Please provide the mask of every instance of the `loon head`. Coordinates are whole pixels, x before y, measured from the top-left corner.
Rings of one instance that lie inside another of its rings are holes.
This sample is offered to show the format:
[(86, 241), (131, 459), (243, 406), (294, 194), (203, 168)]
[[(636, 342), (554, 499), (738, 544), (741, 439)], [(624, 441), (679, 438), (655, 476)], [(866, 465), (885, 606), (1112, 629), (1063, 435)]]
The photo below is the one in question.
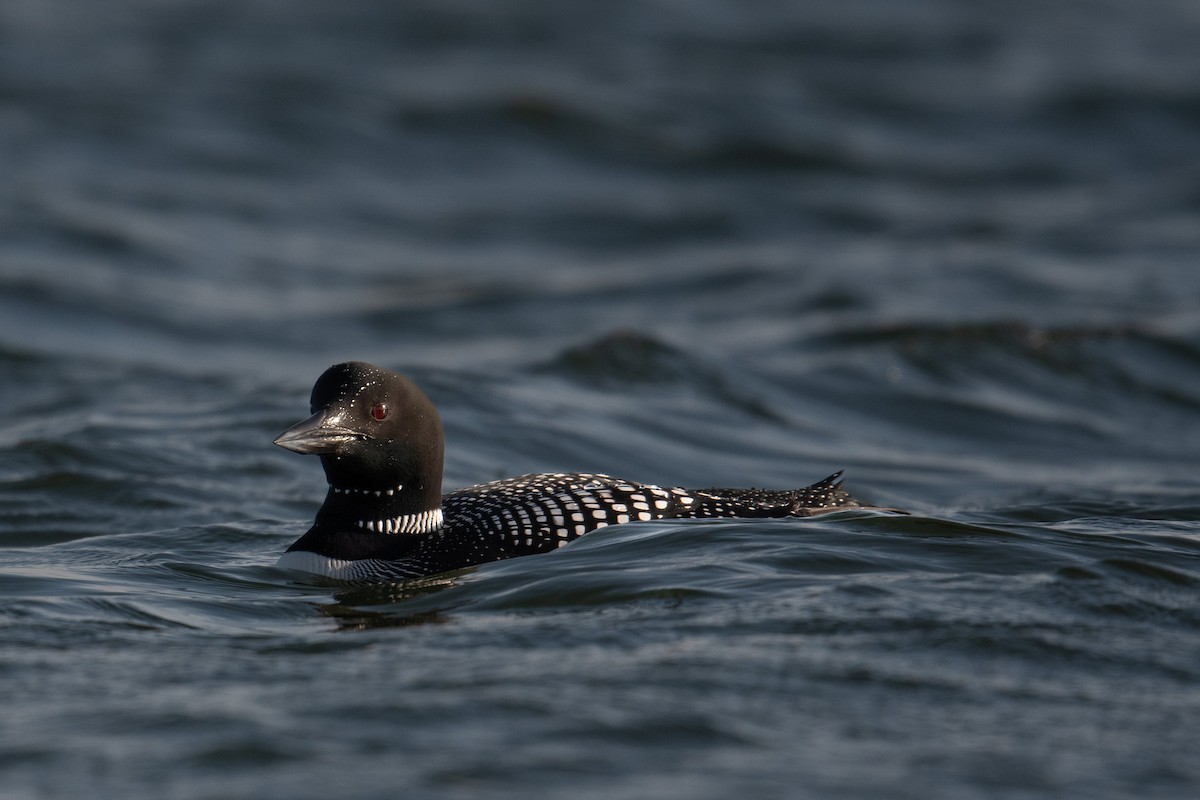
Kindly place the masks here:
[(440, 418), (431, 400), (410, 380), (401, 374), (362, 362), (349, 362), (332, 366), (319, 377), (311, 393), (311, 417), (291, 427), (274, 440), (274, 444), (299, 453), (319, 455), (330, 486), (329, 506), (334, 497), (381, 499), (392, 514), (413, 513), (440, 507), (443, 460), (443, 436)]

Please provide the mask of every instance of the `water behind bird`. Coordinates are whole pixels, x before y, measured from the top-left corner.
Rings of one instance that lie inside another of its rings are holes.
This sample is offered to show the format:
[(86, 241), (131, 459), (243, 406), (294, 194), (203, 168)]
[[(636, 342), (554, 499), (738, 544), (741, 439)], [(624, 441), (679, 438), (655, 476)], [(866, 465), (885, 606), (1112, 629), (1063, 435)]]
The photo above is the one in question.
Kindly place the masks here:
[[(947, 2), (718, 6), (409, 4), (395, 8), (153, 6), (131, 0), (92, 11), (49, 2), (6, 7), (0, 74), (0, 226), (0, 670), (7, 691), (0, 737), (0, 793), (7, 797), (600, 797), (1190, 798), (1197, 794), (1199, 580), (1195, 454), (1200, 449), (1195, 162), (1200, 76), (1193, 3), (1157, 0), (1148, 7), (1012, 3), (1003, 14)], [(447, 427), (447, 488), (536, 471), (597, 471), (666, 485), (798, 487), (842, 468), (855, 495), (911, 515), (850, 511), (807, 520), (663, 522), (609, 527), (557, 551), (403, 585), (356, 586), (313, 580), (269, 566), (306, 528), (325, 491), (318, 465), (275, 449), (270, 440), (308, 412), (308, 390), (325, 366), (352, 358), (405, 370), (431, 395)]]

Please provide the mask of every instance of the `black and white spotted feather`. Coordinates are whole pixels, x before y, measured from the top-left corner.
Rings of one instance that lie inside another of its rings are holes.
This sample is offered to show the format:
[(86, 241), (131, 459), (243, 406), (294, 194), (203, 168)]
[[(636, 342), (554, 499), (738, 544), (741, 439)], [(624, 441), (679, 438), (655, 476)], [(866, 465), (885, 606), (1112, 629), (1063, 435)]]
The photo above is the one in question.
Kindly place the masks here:
[(794, 490), (664, 488), (593, 473), (532, 474), (492, 482), (440, 495), (442, 448), (440, 423), (431, 403), (409, 380), (395, 373), (357, 362), (333, 366), (319, 379), (313, 393), (314, 416), (285, 432), (275, 442), (299, 452), (320, 454), (331, 488), (312, 528), (282, 556), (278, 565), (346, 580), (403, 580), (436, 574), (486, 562), (551, 551), (591, 531), (611, 525), (678, 518), (807, 516), (861, 505), (841, 487), (840, 472), (806, 488)]

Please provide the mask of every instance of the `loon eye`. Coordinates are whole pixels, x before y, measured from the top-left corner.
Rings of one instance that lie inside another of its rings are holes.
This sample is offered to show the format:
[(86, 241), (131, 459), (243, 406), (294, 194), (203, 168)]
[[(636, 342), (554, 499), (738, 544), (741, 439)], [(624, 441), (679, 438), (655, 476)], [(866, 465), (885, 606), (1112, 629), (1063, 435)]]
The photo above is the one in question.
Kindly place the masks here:
[(389, 415), (389, 408), (385, 403), (377, 402), (371, 407), (371, 415), (375, 420), (380, 421), (384, 420)]

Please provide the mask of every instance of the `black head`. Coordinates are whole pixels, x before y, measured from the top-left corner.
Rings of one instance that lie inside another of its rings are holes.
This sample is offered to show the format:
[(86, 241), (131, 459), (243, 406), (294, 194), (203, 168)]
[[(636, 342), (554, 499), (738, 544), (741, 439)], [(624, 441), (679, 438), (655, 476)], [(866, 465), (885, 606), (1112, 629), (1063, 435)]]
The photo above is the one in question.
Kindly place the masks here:
[(328, 481), (333, 488), (357, 493), (396, 492), (414, 512), (439, 507), (443, 464), (443, 437), (439, 414), (429, 399), (411, 380), (397, 373), (362, 362), (350, 362), (332, 366), (318, 378), (311, 395), (312, 416), (282, 433), (274, 443), (295, 452), (320, 455)]

